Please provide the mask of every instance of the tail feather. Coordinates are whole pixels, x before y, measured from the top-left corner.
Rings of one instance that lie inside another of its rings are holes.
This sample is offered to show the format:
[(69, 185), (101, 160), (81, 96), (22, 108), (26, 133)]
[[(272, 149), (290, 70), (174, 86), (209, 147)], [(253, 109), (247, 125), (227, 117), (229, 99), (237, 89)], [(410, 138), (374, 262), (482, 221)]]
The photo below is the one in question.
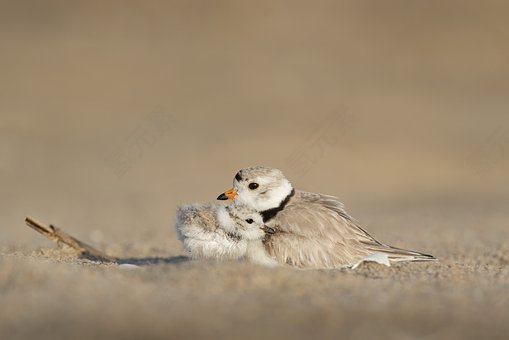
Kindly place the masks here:
[(432, 255), (423, 253), (385, 245), (382, 247), (371, 247), (371, 251), (386, 253), (389, 257), (389, 259), (393, 262), (418, 261), (433, 261), (437, 259)]

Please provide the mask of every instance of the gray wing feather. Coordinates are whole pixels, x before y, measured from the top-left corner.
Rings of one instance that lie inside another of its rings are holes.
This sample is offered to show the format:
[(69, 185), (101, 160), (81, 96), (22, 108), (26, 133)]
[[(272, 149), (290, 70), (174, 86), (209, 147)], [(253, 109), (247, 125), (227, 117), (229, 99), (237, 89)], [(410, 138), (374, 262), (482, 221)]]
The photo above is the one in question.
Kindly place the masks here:
[(326, 195), (297, 191), (287, 206), (266, 224), (275, 230), (275, 234), (271, 235), (265, 239), (265, 246), (268, 253), (278, 261), (299, 267), (322, 268), (334, 268), (352, 264), (369, 255), (376, 252), (387, 253), (392, 261), (421, 261), (434, 259), (432, 256), (389, 246), (378, 241), (362, 228), (347, 214), (342, 203), (335, 197)]

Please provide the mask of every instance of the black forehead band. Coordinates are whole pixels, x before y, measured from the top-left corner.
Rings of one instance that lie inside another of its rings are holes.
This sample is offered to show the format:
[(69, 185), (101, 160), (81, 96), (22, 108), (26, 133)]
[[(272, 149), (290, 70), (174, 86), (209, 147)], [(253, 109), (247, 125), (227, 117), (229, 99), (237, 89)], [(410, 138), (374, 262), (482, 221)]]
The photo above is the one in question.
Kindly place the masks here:
[(241, 181), (242, 179), (242, 177), (240, 171), (235, 175), (235, 179), (238, 181)]

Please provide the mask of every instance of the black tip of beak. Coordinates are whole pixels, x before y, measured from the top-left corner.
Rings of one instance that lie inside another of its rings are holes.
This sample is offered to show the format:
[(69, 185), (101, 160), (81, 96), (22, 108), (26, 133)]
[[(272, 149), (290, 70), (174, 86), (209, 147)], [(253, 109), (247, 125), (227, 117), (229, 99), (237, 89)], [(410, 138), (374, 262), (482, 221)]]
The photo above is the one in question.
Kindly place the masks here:
[(228, 200), (228, 198), (225, 193), (220, 194), (217, 198), (217, 200)]

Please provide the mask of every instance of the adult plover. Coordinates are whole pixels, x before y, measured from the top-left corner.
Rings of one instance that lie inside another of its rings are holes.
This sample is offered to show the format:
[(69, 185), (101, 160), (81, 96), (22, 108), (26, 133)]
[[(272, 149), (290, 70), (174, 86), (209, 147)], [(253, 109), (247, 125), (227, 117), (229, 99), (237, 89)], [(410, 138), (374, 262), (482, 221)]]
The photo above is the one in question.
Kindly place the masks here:
[(235, 176), (232, 189), (220, 195), (217, 199), (222, 200), (233, 199), (233, 203), (245, 205), (260, 213), (266, 228), (266, 236), (263, 241), (267, 253), (278, 262), (301, 268), (335, 268), (355, 265), (364, 259), (368, 260), (377, 254), (385, 255), (390, 262), (417, 261), (436, 260), (432, 255), (393, 247), (378, 241), (356, 223), (345, 210), (343, 205), (336, 197), (327, 195), (296, 190), (279, 169), (258, 166), (240, 170)]

